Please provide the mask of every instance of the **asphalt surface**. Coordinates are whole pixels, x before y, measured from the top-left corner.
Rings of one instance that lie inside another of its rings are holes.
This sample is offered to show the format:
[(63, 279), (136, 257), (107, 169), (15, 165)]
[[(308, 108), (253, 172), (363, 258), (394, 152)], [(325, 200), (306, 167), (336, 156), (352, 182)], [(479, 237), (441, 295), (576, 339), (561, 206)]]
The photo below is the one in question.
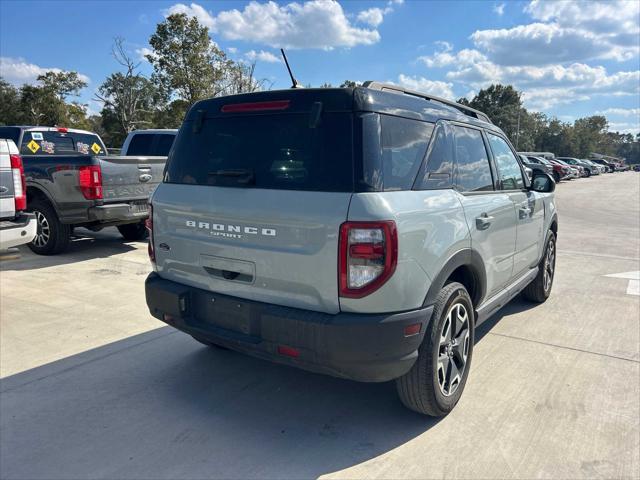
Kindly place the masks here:
[[(228, 351), (207, 348), (151, 318), (145, 307), (143, 281), (149, 269), (145, 243), (123, 242), (112, 228), (74, 241), (69, 252), (58, 257), (38, 257), (21, 247), (22, 259), (0, 261), (0, 458), (0, 478), (311, 478), (320, 476), (346, 478), (640, 478), (640, 296), (633, 295), (633, 272), (640, 271), (640, 173), (618, 173), (560, 184), (556, 191), (560, 218), (557, 273), (551, 298), (537, 307), (518, 298), (479, 328), (469, 380), (462, 399), (452, 414), (438, 421), (406, 411), (397, 399), (393, 384), (360, 384), (278, 366)], [(632, 279), (608, 276), (623, 273)]]

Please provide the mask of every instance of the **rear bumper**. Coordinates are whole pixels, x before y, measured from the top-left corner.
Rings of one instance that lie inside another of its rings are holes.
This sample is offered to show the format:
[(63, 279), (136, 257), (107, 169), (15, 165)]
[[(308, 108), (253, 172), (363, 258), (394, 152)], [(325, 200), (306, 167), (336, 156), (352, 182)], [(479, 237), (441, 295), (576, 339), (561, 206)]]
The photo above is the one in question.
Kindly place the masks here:
[(118, 203), (95, 206), (88, 209), (88, 213), (89, 221), (96, 221), (102, 223), (132, 223), (146, 219), (148, 216), (148, 209), (140, 211), (139, 206), (142, 204), (139, 202), (133, 202), (129, 203)]
[(13, 221), (0, 221), (0, 250), (4, 250), (31, 242), (35, 236), (37, 231), (37, 222), (34, 213), (21, 213)]
[[(412, 367), (418, 355), (417, 351), (434, 307), (393, 314), (362, 314), (340, 313), (334, 315), (252, 301), (210, 292), (163, 279), (155, 273), (150, 273), (145, 283), (147, 305), (153, 316), (184, 332), (250, 355), (312, 371), (364, 382), (383, 382), (402, 376)], [(421, 324), (420, 333), (405, 338), (404, 327), (417, 323)], [(299, 353), (294, 357), (279, 353), (279, 346), (290, 347)]]

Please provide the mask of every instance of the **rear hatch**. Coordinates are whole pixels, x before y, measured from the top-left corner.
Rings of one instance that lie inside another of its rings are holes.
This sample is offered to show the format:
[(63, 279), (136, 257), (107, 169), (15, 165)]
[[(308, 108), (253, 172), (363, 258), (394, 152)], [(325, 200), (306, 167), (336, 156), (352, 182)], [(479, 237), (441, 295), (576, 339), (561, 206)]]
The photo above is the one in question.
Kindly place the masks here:
[(209, 100), (193, 107), (181, 129), (169, 158), (164, 181), (153, 195), (153, 230), (158, 274), (165, 278), (214, 292), (281, 305), (332, 313), (339, 312), (337, 277), (339, 225), (345, 222), (354, 185), (352, 92), (348, 90), (293, 90), (289, 92), (268, 92)]
[(166, 157), (109, 156), (97, 157), (101, 168), (103, 191), (103, 198), (105, 203), (128, 201), (139, 201), (145, 209), (147, 200), (162, 178)]

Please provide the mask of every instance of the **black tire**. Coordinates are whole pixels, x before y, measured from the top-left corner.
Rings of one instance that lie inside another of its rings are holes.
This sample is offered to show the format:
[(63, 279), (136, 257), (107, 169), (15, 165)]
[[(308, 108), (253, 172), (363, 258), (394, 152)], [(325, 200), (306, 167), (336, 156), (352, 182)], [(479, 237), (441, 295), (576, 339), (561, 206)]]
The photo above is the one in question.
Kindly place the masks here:
[(542, 303), (546, 301), (551, 292), (555, 272), (556, 254), (556, 238), (554, 233), (550, 230), (547, 235), (544, 252), (539, 264), (539, 271), (535, 278), (522, 292), (524, 297), (528, 300), (537, 303)]
[(211, 347), (223, 350), (230, 350), (226, 347), (218, 344), (204, 339), (194, 335), (191, 335), (193, 339), (194, 339), (200, 343), (209, 347)]
[(144, 221), (139, 223), (126, 224), (117, 226), (117, 228), (124, 239), (128, 241), (139, 241), (144, 240), (147, 236), (147, 231)]
[(561, 180), (561, 179), (560, 175), (556, 172), (554, 170), (553, 175), (554, 179), (556, 183), (556, 184), (560, 182)]
[(58, 254), (67, 249), (70, 241), (71, 225), (61, 223), (52, 205), (47, 201), (43, 199), (37, 198), (28, 205), (28, 210), (36, 214), (36, 219), (38, 223), (36, 236), (28, 245), (33, 252), (40, 255), (53, 255)]
[[(409, 372), (396, 380), (397, 391), (401, 401), (408, 408), (419, 413), (437, 417), (446, 415), (454, 408), (461, 396), (468, 376), (473, 351), (475, 319), (472, 301), (465, 287), (461, 283), (453, 282), (443, 286), (436, 300), (432, 316), (428, 324), (423, 341), (418, 351), (418, 358)], [(454, 314), (459, 319), (459, 305), (463, 305), (466, 315), (466, 322), (460, 322), (460, 329), (455, 337), (459, 341), (454, 345), (448, 344), (444, 334), (445, 324), (449, 323), (449, 332), (456, 330)], [(447, 373), (455, 371), (449, 366), (451, 362), (455, 363), (458, 374), (448, 386), (450, 393), (446, 392), (447, 382), (444, 367)], [(466, 357), (462, 365), (462, 375), (460, 376), (457, 360), (461, 360), (466, 351)], [(444, 337), (445, 345), (441, 344)], [(446, 366), (443, 362), (449, 362)]]

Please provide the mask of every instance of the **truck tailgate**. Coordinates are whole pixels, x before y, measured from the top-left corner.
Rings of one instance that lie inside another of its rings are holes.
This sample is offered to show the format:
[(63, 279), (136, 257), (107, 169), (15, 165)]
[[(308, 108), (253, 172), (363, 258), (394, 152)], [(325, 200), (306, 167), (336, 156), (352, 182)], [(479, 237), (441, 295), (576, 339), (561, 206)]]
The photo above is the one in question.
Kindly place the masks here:
[(167, 157), (114, 156), (98, 157), (102, 173), (103, 197), (105, 202), (112, 202), (138, 200), (146, 200), (161, 180)]

